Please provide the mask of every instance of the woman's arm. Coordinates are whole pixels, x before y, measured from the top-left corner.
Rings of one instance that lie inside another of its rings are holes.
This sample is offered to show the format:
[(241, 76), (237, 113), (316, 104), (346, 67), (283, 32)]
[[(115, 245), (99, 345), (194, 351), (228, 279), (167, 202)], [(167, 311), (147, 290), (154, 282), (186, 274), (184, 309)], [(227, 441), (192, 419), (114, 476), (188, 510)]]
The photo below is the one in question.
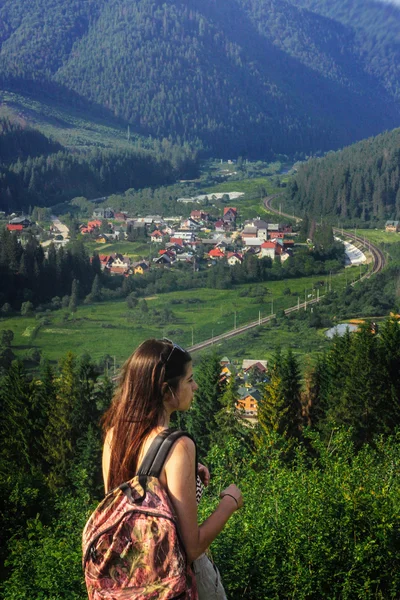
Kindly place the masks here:
[(196, 451), (194, 442), (190, 438), (182, 437), (174, 445), (165, 464), (165, 471), (169, 496), (176, 512), (184, 545), (190, 562), (196, 559), (203, 553), (222, 530), (228, 520), (238, 507), (242, 506), (242, 500), (240, 492), (235, 486), (230, 486), (234, 496), (239, 497), (226, 496), (222, 497), (218, 507), (202, 525), (198, 527), (197, 516), (196, 489), (196, 474), (195, 469)]

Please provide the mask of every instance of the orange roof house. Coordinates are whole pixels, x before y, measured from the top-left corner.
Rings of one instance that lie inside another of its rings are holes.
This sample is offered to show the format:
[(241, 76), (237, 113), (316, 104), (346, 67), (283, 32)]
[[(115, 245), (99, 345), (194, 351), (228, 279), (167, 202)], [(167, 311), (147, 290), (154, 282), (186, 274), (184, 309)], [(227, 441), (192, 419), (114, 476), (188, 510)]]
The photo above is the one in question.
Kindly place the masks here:
[(92, 220), (94, 221), (89, 221), (87, 225), (89, 229), (90, 228), (97, 228), (101, 227), (102, 223), (102, 221), (100, 220)]
[(24, 228), (22, 224), (7, 224), (6, 228), (7, 228), (8, 231), (22, 231)]
[(212, 250), (208, 252), (208, 256), (211, 258), (223, 258), (225, 257), (225, 253), (219, 248), (213, 248)]

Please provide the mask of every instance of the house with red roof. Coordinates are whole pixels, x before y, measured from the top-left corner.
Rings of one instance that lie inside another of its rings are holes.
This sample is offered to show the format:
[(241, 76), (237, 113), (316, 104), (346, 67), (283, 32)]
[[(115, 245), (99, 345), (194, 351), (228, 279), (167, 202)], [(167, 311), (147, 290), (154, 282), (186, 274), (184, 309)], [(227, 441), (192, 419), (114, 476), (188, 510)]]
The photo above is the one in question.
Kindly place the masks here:
[(208, 221), (210, 214), (201, 210), (193, 210), (192, 212), (191, 210), (190, 216), (192, 219), (204, 221)]
[(235, 252), (228, 252), (227, 255), (227, 261), (230, 266), (233, 266), (237, 264), (242, 264), (244, 259), (243, 255), (241, 253)]
[(184, 243), (182, 238), (175, 237), (171, 237), (170, 239), (170, 243), (172, 244), (181, 246), (183, 249)]
[(102, 270), (107, 269), (110, 267), (113, 261), (113, 259), (111, 255), (105, 255), (99, 254), (100, 265)]
[(156, 230), (152, 232), (150, 237), (151, 241), (151, 242), (162, 243), (163, 239), (163, 234), (158, 230)]
[(7, 224), (6, 228), (7, 228), (8, 231), (22, 231), (24, 228), (25, 227), (21, 224)]
[(234, 227), (236, 221), (237, 215), (237, 209), (234, 207), (224, 207), (224, 213), (222, 219), (226, 226), (230, 229)]
[(277, 242), (270, 241), (266, 241), (261, 244), (261, 249), (260, 258), (269, 257), (272, 259), (274, 259), (277, 252), (277, 248), (278, 246)]
[(216, 259), (225, 258), (225, 252), (219, 248), (214, 248), (208, 252), (208, 256), (211, 258)]

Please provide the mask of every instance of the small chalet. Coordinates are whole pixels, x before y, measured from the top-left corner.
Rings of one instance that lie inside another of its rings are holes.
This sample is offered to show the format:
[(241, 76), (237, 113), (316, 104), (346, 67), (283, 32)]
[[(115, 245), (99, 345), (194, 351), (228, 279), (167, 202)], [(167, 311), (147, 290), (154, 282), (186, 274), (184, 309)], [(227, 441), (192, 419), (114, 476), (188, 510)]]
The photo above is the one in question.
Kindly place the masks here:
[(170, 243), (171, 245), (180, 246), (182, 249), (184, 245), (183, 239), (178, 237), (171, 237), (170, 239)]
[(133, 270), (134, 274), (144, 274), (149, 268), (149, 264), (148, 262), (143, 260), (144, 261), (139, 261), (132, 264), (131, 266)]
[(231, 207), (224, 207), (223, 220), (223, 221), (227, 223), (234, 224), (236, 220), (237, 216), (237, 208)]
[(268, 257), (272, 259), (274, 259), (277, 252), (277, 248), (278, 246), (277, 242), (267, 241), (266, 241), (261, 244), (261, 258)]
[(165, 252), (158, 257), (153, 258), (154, 265), (155, 264), (161, 266), (171, 266), (173, 260), (169, 253)]
[(110, 267), (113, 261), (113, 260), (112, 256), (108, 255), (104, 255), (100, 254), (99, 256), (100, 264), (102, 270), (107, 269)]
[(248, 228), (256, 228), (257, 232), (257, 237), (263, 240), (267, 240), (268, 223), (260, 218), (255, 218), (257, 219), (252, 219), (245, 222), (245, 230), (248, 226)]
[(9, 222), (10, 225), (22, 225), (23, 228), (29, 227), (32, 223), (30, 219), (24, 216), (20, 216), (22, 217), (16, 217), (12, 218)]
[(109, 242), (109, 240), (108, 236), (104, 234), (100, 234), (100, 235), (96, 237), (95, 241), (96, 243), (100, 243), (104, 244), (108, 242)]
[(399, 232), (400, 230), (400, 222), (398, 221), (387, 221), (385, 224), (385, 231), (388, 232)]
[(225, 257), (225, 252), (219, 248), (214, 248), (208, 252), (208, 256), (213, 259), (220, 259)]
[(226, 223), (221, 219), (215, 222), (215, 231), (223, 233), (224, 232), (229, 228), (229, 225)]
[(228, 252), (227, 255), (227, 261), (230, 266), (233, 266), (237, 264), (242, 264), (244, 259), (242, 254), (241, 254), (237, 252)]
[(246, 390), (241, 397), (240, 396), (237, 402), (237, 408), (244, 411), (245, 415), (251, 416), (252, 415), (256, 416), (258, 409), (258, 404), (261, 399), (261, 394), (256, 388), (246, 389)]
[(163, 234), (158, 230), (156, 230), (151, 233), (151, 238), (150, 236), (151, 242), (162, 243), (163, 239)]
[(190, 217), (182, 222), (181, 225), (182, 229), (187, 229), (192, 231), (196, 231), (200, 229), (201, 228), (201, 224), (192, 218)]
[(199, 210), (193, 210), (190, 215), (191, 218), (197, 221), (199, 220), (204, 221), (208, 221), (210, 216), (209, 213)]
[(113, 267), (123, 267), (128, 270), (131, 265), (131, 261), (130, 258), (119, 253), (115, 253), (111, 255), (113, 260)]
[(267, 368), (268, 361), (264, 360), (260, 361), (248, 360), (246, 361), (242, 361), (247, 363), (246, 367), (243, 367), (243, 373), (245, 378), (252, 373), (256, 372), (258, 376), (266, 378)]
[(25, 227), (21, 224), (7, 224), (6, 229), (9, 231), (22, 231), (24, 228)]

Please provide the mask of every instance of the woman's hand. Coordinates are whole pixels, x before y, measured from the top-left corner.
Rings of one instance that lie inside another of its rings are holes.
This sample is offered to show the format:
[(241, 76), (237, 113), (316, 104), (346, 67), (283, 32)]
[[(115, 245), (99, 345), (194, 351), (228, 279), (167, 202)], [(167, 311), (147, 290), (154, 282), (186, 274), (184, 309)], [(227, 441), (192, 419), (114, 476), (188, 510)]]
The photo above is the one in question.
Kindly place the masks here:
[(224, 497), (228, 497), (228, 498), (232, 503), (235, 502), (236, 504), (236, 509), (242, 508), (243, 504), (243, 499), (241, 491), (235, 484), (231, 484), (225, 489), (220, 493), (220, 498), (223, 499)]
[(198, 474), (204, 486), (207, 487), (209, 484), (210, 478), (210, 474), (208, 468), (200, 463), (199, 462), (197, 467), (198, 471)]

